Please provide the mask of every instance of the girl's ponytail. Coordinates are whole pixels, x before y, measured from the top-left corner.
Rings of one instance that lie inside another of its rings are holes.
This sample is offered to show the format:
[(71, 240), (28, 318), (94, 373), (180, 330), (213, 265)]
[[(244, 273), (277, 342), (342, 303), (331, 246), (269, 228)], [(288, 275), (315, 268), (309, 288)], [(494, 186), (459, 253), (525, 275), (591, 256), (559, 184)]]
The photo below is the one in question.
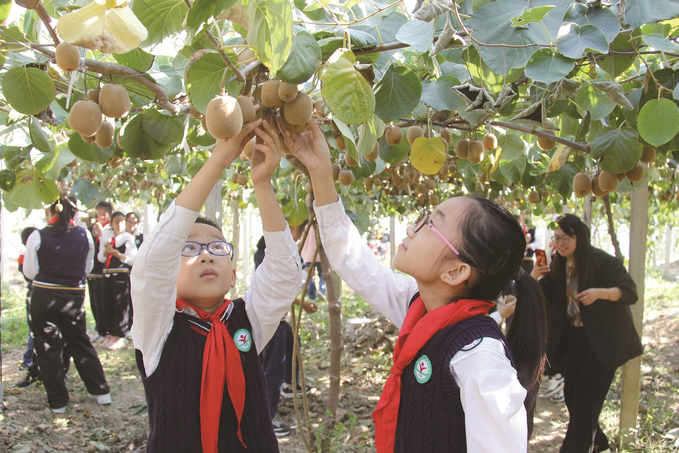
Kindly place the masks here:
[(75, 217), (77, 210), (75, 199), (71, 197), (62, 197), (52, 204), (49, 209), (52, 216), (58, 216), (57, 222), (50, 222), (53, 227), (47, 230), (53, 235), (58, 235), (63, 233), (68, 227), (71, 221)]

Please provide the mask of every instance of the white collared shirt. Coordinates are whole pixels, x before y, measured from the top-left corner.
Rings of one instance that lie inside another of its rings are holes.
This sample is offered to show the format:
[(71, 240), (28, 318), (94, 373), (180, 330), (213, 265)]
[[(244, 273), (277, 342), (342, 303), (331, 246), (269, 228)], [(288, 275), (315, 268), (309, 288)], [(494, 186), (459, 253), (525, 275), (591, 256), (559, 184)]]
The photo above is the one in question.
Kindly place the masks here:
[[(125, 244), (124, 260), (120, 260), (126, 265), (133, 266), (138, 252), (134, 236), (126, 231), (123, 230), (119, 235), (115, 236), (115, 240), (116, 248), (118, 248), (122, 245)], [(105, 253), (105, 244), (108, 243), (110, 244), (111, 240), (114, 236), (114, 231), (110, 228), (106, 228), (102, 230), (100, 238), (100, 245), (97, 257), (98, 261), (102, 263), (106, 263), (108, 257)]]

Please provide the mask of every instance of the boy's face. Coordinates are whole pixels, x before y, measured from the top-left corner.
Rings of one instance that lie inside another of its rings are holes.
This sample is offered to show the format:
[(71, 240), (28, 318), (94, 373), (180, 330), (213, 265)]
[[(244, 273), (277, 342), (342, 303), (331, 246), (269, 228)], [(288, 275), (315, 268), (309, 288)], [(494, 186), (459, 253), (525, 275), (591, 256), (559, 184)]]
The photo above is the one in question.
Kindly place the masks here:
[(101, 207), (96, 209), (97, 213), (97, 222), (98, 222), (102, 225), (104, 225), (108, 223), (110, 219), (110, 214), (108, 210), (105, 208)]
[[(195, 306), (204, 310), (214, 312), (221, 304), (225, 295), (229, 292), (230, 288), (235, 286), (236, 274), (232, 266), (231, 256), (212, 256), (204, 246), (199, 255), (192, 257), (181, 257), (181, 266), (177, 281), (177, 296)], [(209, 225), (197, 223), (192, 227), (187, 240), (206, 244), (215, 241), (224, 241), (225, 239), (221, 231)]]
[(124, 216), (117, 215), (112, 219), (111, 220), (111, 227), (115, 235), (119, 235), (124, 229), (125, 225), (125, 220)]
[(126, 231), (132, 234), (134, 233), (138, 223), (138, 219), (135, 215), (131, 215), (126, 218), (125, 225)]

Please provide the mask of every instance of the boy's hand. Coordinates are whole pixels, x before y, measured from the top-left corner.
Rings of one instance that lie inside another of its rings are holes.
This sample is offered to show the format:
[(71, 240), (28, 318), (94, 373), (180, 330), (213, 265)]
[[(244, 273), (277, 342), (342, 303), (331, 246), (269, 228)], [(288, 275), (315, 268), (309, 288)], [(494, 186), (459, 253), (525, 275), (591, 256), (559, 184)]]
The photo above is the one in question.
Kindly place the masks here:
[(262, 127), (254, 129), (257, 136), (257, 142), (253, 145), (254, 151), (251, 160), (251, 175), (253, 184), (265, 183), (270, 184), (273, 173), (278, 166), (283, 155), (280, 144), (280, 137), (276, 128), (267, 121), (262, 121)]
[[(254, 137), (254, 131), (261, 123), (263, 119), (258, 119), (245, 125), (239, 134), (227, 140), (218, 140), (213, 152), (213, 156), (220, 159), (224, 168), (230, 165), (243, 151), (245, 144)], [(259, 108), (258, 104), (255, 108)]]
[(291, 153), (295, 155), (306, 167), (310, 173), (320, 169), (330, 168), (331, 164), (331, 155), (325, 137), (316, 122), (313, 119), (308, 121), (306, 131), (295, 136), (288, 131), (284, 131), (279, 121), (279, 129), (284, 132), (285, 142)]

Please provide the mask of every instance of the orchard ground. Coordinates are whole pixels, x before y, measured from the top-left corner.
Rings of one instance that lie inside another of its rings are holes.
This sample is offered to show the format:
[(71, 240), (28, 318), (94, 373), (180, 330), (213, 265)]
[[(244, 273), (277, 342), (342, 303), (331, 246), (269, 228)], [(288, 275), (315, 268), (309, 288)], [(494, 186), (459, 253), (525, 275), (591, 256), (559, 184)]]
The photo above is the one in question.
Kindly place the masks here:
[[(19, 366), (27, 335), (23, 299), (26, 290), (21, 282), (17, 281), (3, 287), (2, 334), (2, 354), (5, 395), (0, 420), (0, 453), (70, 451), (144, 452), (147, 433), (147, 419), (143, 389), (135, 364), (132, 345), (117, 351), (98, 349), (112, 391), (113, 405), (101, 407), (89, 398), (74, 366), (70, 370), (68, 383), (71, 399), (65, 415), (56, 417), (48, 410), (44, 388), (40, 384), (23, 391), (12, 386), (24, 375)], [(324, 400), (328, 383), (328, 358), (330, 342), (327, 307), (321, 303), (318, 313), (303, 317), (301, 337), (307, 382), (312, 388), (308, 399), (312, 429), (318, 442), (325, 435), (333, 452), (374, 452), (374, 429), (371, 416), (388, 373), (393, 344), (398, 330), (345, 287), (343, 291), (344, 352), (338, 426), (323, 435)], [(657, 272), (651, 271), (646, 282), (646, 302), (640, 409), (635, 442), (619, 452), (658, 452), (679, 451), (679, 306), (679, 282), (662, 280)], [(540, 397), (536, 414), (535, 431), (528, 451), (538, 453), (557, 452), (567, 426), (567, 412), (563, 404), (556, 404)], [(601, 418), (601, 423), (612, 442), (617, 442), (620, 384), (619, 374), (612, 387)], [(297, 430), (280, 440), (281, 452), (307, 452)], [(279, 419), (294, 425), (295, 416), (292, 399), (281, 399)], [(88, 327), (92, 330), (91, 316), (88, 312)], [(674, 280), (679, 272), (678, 266), (674, 266)]]

